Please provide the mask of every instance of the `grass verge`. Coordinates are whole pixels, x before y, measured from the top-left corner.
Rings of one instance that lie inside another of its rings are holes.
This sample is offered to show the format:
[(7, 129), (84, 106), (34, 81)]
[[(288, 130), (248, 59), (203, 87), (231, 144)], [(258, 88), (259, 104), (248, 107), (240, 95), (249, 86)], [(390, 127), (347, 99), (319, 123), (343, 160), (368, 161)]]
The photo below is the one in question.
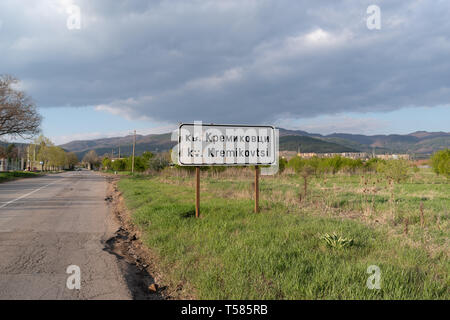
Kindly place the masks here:
[(9, 181), (22, 178), (28, 178), (37, 177), (43, 175), (40, 173), (31, 172), (19, 171), (14, 171), (12, 172), (0, 172), (0, 183)]

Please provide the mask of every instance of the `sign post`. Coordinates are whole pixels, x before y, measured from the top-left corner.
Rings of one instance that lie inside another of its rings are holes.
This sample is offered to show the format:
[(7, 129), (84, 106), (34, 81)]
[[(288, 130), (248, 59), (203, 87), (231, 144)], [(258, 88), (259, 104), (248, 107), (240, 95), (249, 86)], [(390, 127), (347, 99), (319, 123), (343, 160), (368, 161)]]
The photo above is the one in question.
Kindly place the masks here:
[(259, 186), (260, 166), (276, 166), (278, 154), (278, 133), (273, 126), (226, 125), (221, 125), (209, 124), (203, 125), (201, 122), (192, 124), (180, 124), (178, 131), (178, 152), (176, 160), (180, 166), (192, 166), (196, 167), (196, 187), (195, 214), (197, 218), (200, 216), (200, 166), (255, 166), (255, 179), (254, 177), (255, 196), (254, 213), (260, 212), (259, 203)]
[(196, 214), (196, 218), (199, 218), (200, 214), (200, 167), (197, 166), (196, 169)]
[(255, 184), (254, 182), (255, 188), (255, 204), (254, 211), (255, 213), (259, 213), (259, 167), (257, 166), (255, 166)]

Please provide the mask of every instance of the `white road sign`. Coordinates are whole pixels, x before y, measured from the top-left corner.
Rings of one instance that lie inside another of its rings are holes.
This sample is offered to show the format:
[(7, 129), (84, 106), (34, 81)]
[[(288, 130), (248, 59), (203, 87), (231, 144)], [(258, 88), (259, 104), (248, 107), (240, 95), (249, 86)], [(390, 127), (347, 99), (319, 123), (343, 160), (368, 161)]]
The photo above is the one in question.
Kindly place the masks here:
[(178, 164), (182, 166), (241, 165), (275, 165), (276, 159), (278, 145), (277, 140), (276, 129), (271, 126), (226, 125), (221, 125), (194, 123), (196, 124), (180, 124), (178, 131)]

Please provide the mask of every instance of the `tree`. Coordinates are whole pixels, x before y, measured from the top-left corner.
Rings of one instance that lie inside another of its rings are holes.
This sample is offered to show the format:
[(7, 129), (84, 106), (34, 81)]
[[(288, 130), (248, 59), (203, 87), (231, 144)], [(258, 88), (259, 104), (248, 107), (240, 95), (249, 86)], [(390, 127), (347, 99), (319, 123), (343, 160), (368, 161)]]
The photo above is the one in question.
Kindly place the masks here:
[(130, 169), (128, 170), (131, 170), (131, 163), (132, 162), (127, 159), (116, 159), (112, 162), (111, 166), (114, 171), (125, 171), (127, 168), (128, 166)]
[(52, 156), (51, 151), (51, 147), (53, 147), (54, 146), (50, 139), (42, 135), (39, 136), (39, 137), (35, 139), (34, 143), (38, 146), (37, 159), (38, 161), (42, 162), (41, 168), (42, 170), (46, 170), (49, 162)]
[(437, 152), (432, 155), (431, 160), (431, 165), (433, 169), (433, 170), (436, 174), (445, 176), (450, 179), (450, 149), (446, 149)]
[(111, 159), (108, 158), (110, 157), (104, 157), (102, 160), (102, 166), (103, 170), (110, 170), (112, 167), (112, 163)]
[(303, 166), (300, 172), (300, 174), (303, 178), (304, 182), (304, 196), (306, 199), (307, 193), (307, 188), (309, 177), (314, 173), (314, 169), (313, 167), (309, 165), (304, 165), (306, 166)]
[(6, 135), (17, 136), (24, 138), (29, 138), (39, 132), (39, 127), (41, 123), (41, 117), (38, 113), (35, 105), (29, 96), (28, 96), (22, 91), (15, 89), (14, 87), (19, 81), (15, 78), (9, 75), (0, 75), (0, 136)]
[[(152, 158), (147, 162), (150, 169), (158, 172), (162, 170), (166, 167), (169, 166), (169, 162), (166, 157), (160, 154), (157, 156)], [(212, 170), (216, 169), (217, 170), (223, 170), (217, 168), (223, 168), (221, 167), (216, 167), (212, 166), (213, 169)]]
[(144, 153), (143, 151), (142, 158), (146, 161), (148, 161), (155, 156), (154, 155), (152, 152), (146, 151)]
[(90, 150), (83, 158), (83, 162), (88, 164), (88, 168), (91, 169), (96, 165), (99, 163), (99, 159), (95, 151), (96, 150)]
[(54, 146), (49, 147), (49, 159), (48, 164), (52, 170), (59, 170), (65, 167), (66, 161), (67, 158), (66, 153), (62, 148)]
[(74, 152), (70, 152), (66, 154), (66, 164), (68, 168), (69, 169), (73, 169), (75, 165), (79, 162), (79, 160), (77, 156)]

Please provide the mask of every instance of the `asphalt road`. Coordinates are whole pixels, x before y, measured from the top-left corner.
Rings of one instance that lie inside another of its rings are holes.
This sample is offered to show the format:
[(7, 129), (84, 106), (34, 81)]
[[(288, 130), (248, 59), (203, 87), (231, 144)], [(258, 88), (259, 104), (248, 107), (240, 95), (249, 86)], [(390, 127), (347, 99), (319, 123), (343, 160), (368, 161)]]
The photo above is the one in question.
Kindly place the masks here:
[[(105, 250), (105, 241), (112, 237), (118, 226), (115, 222), (105, 201), (107, 186), (106, 178), (89, 171), (80, 171), (14, 181), (0, 184), (0, 299), (129, 299), (133, 298), (118, 258)], [(66, 283), (69, 276), (66, 272), (69, 265), (79, 266), (81, 273), (81, 289), (68, 289)]]

